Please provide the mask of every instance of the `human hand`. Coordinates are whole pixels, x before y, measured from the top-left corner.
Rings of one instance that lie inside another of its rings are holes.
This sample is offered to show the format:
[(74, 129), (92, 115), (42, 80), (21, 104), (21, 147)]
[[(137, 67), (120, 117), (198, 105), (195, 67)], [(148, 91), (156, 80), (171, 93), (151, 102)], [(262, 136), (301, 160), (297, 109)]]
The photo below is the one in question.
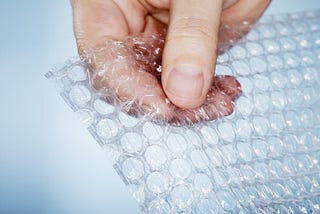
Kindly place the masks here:
[[(90, 62), (94, 84), (97, 89), (113, 90), (121, 101), (134, 100), (145, 113), (153, 112), (153, 116), (172, 122), (190, 122), (214, 119), (218, 117), (230, 114), (233, 110), (233, 101), (240, 93), (240, 84), (232, 77), (219, 77), (213, 78), (217, 48), (228, 41), (238, 39), (249, 30), (248, 25), (256, 21), (267, 7), (271, 0), (134, 0), (73, 0), (74, 30), (80, 55), (86, 54)], [(105, 64), (117, 58), (107, 50), (101, 51), (91, 51), (95, 50), (101, 50), (108, 44), (114, 44), (114, 41), (121, 41), (121, 45), (114, 48), (123, 47), (123, 50), (119, 50), (123, 55), (140, 53), (144, 56), (144, 51), (154, 54), (152, 48), (161, 50), (153, 60), (157, 65), (162, 63), (161, 82), (153, 71), (154, 66), (149, 67), (135, 57), (127, 57), (115, 66), (110, 73), (110, 68), (106, 69)], [(237, 30), (236, 34), (219, 27), (226, 25)], [(134, 36), (137, 43), (126, 42), (128, 36)], [(150, 39), (150, 34), (163, 36), (158, 40)], [(238, 28), (242, 21), (247, 21), (250, 23)], [(101, 69), (105, 71), (101, 76)]]

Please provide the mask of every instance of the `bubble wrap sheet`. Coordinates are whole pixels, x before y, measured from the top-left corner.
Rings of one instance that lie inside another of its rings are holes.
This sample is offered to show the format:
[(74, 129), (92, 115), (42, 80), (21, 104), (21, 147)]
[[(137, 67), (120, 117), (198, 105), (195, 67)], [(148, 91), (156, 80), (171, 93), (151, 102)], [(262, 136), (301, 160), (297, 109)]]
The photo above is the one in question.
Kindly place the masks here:
[(124, 105), (114, 97), (113, 105), (105, 101), (105, 96), (92, 89), (88, 76), (86, 63), (77, 58), (55, 68), (46, 75), (58, 84), (62, 96), (69, 105), (80, 117), (92, 135), (109, 156), (116, 171), (130, 189), (144, 213), (320, 213), (320, 62), (320, 11), (285, 15), (264, 16), (248, 35), (217, 59), (216, 74), (234, 75), (242, 86), (242, 94), (236, 102), (234, 112), (227, 117), (207, 122), (198, 123), (192, 126), (173, 126), (168, 124), (153, 122), (149, 119), (132, 117), (121, 111)]

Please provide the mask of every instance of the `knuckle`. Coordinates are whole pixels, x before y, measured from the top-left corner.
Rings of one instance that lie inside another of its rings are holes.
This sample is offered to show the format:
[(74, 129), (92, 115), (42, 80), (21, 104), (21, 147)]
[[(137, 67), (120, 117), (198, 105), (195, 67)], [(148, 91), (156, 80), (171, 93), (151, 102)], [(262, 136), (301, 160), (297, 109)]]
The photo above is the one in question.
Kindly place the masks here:
[(215, 37), (213, 28), (206, 19), (200, 18), (181, 18), (171, 23), (170, 28), (170, 32), (168, 36), (168, 40), (182, 39), (186, 38), (195, 39), (200, 39), (206, 41), (210, 41), (215, 40)]

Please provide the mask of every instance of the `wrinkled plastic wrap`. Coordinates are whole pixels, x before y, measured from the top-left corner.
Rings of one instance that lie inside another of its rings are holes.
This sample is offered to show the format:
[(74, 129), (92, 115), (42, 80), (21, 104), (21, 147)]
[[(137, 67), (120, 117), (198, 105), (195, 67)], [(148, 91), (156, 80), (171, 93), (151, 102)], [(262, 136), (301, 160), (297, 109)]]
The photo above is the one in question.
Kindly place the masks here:
[[(320, 213), (320, 47), (320, 11), (263, 17), (250, 33), (219, 57), (216, 69), (216, 74), (235, 76), (242, 86), (242, 94), (235, 103), (234, 112), (229, 116), (215, 120), (195, 123), (190, 125), (194, 121), (207, 119), (205, 117), (183, 120), (174, 122), (152, 119), (157, 117), (156, 106), (141, 107), (139, 100), (119, 98), (114, 82), (103, 83), (103, 78), (119, 71), (130, 71), (136, 64), (128, 64), (129, 57), (134, 57), (132, 62), (139, 60), (138, 70), (146, 70), (160, 77), (161, 63), (156, 56), (161, 53), (162, 40), (155, 36), (148, 38), (150, 42), (145, 43), (136, 38), (130, 38), (124, 42), (111, 41), (104, 46), (87, 54), (88, 58), (82, 60), (75, 58), (47, 73), (47, 77), (55, 81), (60, 87), (62, 97), (80, 117), (92, 135), (106, 152), (119, 175), (130, 189), (138, 202), (143, 213), (263, 213)], [(139, 54), (128, 54), (132, 49), (128, 48), (138, 44)], [(103, 64), (98, 64), (100, 56), (108, 56)], [(124, 75), (118, 81), (126, 82), (130, 75)], [(96, 54), (100, 51), (105, 54)]]

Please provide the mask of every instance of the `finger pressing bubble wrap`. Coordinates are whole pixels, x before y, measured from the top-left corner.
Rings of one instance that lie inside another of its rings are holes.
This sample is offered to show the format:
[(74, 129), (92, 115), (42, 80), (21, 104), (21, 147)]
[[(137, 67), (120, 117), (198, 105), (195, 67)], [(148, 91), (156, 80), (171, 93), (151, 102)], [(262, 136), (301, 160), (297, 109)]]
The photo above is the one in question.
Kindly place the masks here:
[[(47, 77), (55, 81), (59, 86), (61, 95), (68, 104), (80, 117), (92, 135), (108, 155), (115, 169), (136, 198), (143, 213), (320, 213), (320, 11), (283, 15), (265, 16), (255, 25), (247, 35), (218, 57), (216, 72), (220, 77), (214, 80), (211, 94), (202, 108), (188, 111), (176, 108), (166, 99), (162, 91), (157, 86), (161, 72), (161, 61), (158, 56), (162, 53), (163, 40), (158, 36), (127, 38), (123, 41), (110, 41), (93, 50), (86, 52), (81, 60), (77, 58), (71, 60), (47, 73)], [(223, 111), (237, 97), (233, 113)], [(236, 81), (228, 76), (234, 76), (242, 84), (242, 95)], [(226, 90), (224, 79), (233, 83)], [(221, 100), (231, 101), (222, 103)]]

